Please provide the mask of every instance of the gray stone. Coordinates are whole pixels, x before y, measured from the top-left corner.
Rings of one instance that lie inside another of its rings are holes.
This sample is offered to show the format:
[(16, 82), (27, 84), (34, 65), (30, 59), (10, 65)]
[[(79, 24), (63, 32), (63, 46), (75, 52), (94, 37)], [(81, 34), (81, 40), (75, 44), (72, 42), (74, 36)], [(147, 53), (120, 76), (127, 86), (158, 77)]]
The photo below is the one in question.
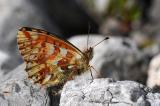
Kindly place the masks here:
[[(144, 48), (143, 52), (144, 54), (144, 56), (151, 58), (152, 58), (160, 53), (160, 42), (156, 42), (156, 40), (153, 45), (151, 45), (148, 47)], [(160, 39), (154, 38), (158, 40)]]
[[(157, 24), (159, 24), (160, 14), (159, 15), (160, 5), (160, 1), (158, 0), (154, 0), (152, 6), (151, 10), (150, 11), (150, 15), (152, 19), (153, 17), (153, 19), (156, 23)], [(159, 23), (157, 23), (157, 22), (158, 22)]]
[(120, 24), (119, 21), (114, 18), (110, 18), (108, 17), (100, 26), (100, 30), (99, 28), (100, 33), (104, 34), (113, 33), (111, 34), (116, 35), (120, 33), (119, 26), (120, 28)]
[(158, 93), (152, 93), (150, 89), (144, 86), (143, 85), (133, 81), (114, 81), (111, 79), (104, 78), (100, 79), (94, 79), (93, 81), (89, 80), (76, 80), (67, 82), (62, 91), (61, 95), (60, 106), (159, 106), (160, 102), (160, 94)]
[(6, 75), (5, 76), (1, 76), (0, 83), (0, 106), (30, 106), (28, 105), (37, 106), (49, 106), (50, 104), (50, 100), (47, 91), (46, 92), (45, 88), (40, 88), (40, 86), (36, 85), (35, 85), (28, 80), (26, 73), (24, 70), (25, 65), (24, 64), (17, 67), (17, 68)]
[(0, 51), (0, 76), (3, 75), (2, 66), (7, 59), (9, 59), (10, 56), (6, 53), (2, 51)]

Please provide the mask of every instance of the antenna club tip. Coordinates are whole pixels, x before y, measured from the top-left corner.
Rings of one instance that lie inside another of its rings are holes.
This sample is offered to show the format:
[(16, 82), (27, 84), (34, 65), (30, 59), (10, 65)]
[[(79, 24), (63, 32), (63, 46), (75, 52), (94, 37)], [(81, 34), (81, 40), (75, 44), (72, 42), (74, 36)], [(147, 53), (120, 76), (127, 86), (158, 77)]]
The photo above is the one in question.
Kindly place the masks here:
[(105, 40), (109, 39), (109, 37), (106, 37)]

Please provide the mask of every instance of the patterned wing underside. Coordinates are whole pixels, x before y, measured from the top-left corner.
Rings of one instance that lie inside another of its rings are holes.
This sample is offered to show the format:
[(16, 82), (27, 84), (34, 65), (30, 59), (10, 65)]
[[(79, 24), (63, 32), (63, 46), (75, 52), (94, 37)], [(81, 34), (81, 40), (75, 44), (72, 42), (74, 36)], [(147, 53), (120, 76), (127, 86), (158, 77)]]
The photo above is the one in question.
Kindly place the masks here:
[(83, 53), (78, 49), (71, 44), (56, 37), (51, 34), (50, 33), (43, 30), (30, 28), (26, 27), (22, 27), (18, 32), (18, 35), (17, 40), (19, 49), (23, 58), (26, 63), (26, 70), (28, 74), (28, 77), (32, 79), (35, 83), (38, 83), (42, 85), (56, 85), (64, 82), (73, 76), (71, 75), (74, 74), (74, 69), (75, 71), (78, 67), (79, 63), (78, 59), (82, 59), (81, 58), (83, 55)]

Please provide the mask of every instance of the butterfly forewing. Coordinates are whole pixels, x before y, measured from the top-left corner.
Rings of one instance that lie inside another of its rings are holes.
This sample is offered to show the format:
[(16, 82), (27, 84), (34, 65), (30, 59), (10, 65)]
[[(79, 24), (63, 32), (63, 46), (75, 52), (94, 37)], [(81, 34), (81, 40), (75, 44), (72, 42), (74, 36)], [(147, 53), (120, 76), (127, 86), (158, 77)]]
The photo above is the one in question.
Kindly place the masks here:
[(26, 70), (28, 74), (28, 77), (32, 79), (35, 83), (38, 83), (42, 85), (54, 85), (58, 84), (63, 83), (73, 76), (78, 69), (82, 69), (84, 68), (83, 63), (84, 58), (84, 54), (78, 49), (70, 43), (61, 39), (46, 31), (38, 29), (32, 28), (24, 27), (20, 29), (19, 28), (17, 39), (19, 49), (21, 54), (23, 58), (26, 63)]

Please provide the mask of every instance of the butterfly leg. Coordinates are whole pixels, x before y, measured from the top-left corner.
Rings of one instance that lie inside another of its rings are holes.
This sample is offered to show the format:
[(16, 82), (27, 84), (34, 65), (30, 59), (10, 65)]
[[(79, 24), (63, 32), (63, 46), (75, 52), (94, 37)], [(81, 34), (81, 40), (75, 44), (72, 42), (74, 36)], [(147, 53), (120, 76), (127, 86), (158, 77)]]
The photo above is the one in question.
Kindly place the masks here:
[(92, 79), (91, 83), (92, 83), (94, 78), (92, 72), (91, 67), (90, 65), (89, 69)]
[(73, 80), (73, 77), (74, 73), (72, 73), (68, 76), (67, 80)]
[(89, 66), (95, 71), (98, 75), (98, 71), (92, 66)]

